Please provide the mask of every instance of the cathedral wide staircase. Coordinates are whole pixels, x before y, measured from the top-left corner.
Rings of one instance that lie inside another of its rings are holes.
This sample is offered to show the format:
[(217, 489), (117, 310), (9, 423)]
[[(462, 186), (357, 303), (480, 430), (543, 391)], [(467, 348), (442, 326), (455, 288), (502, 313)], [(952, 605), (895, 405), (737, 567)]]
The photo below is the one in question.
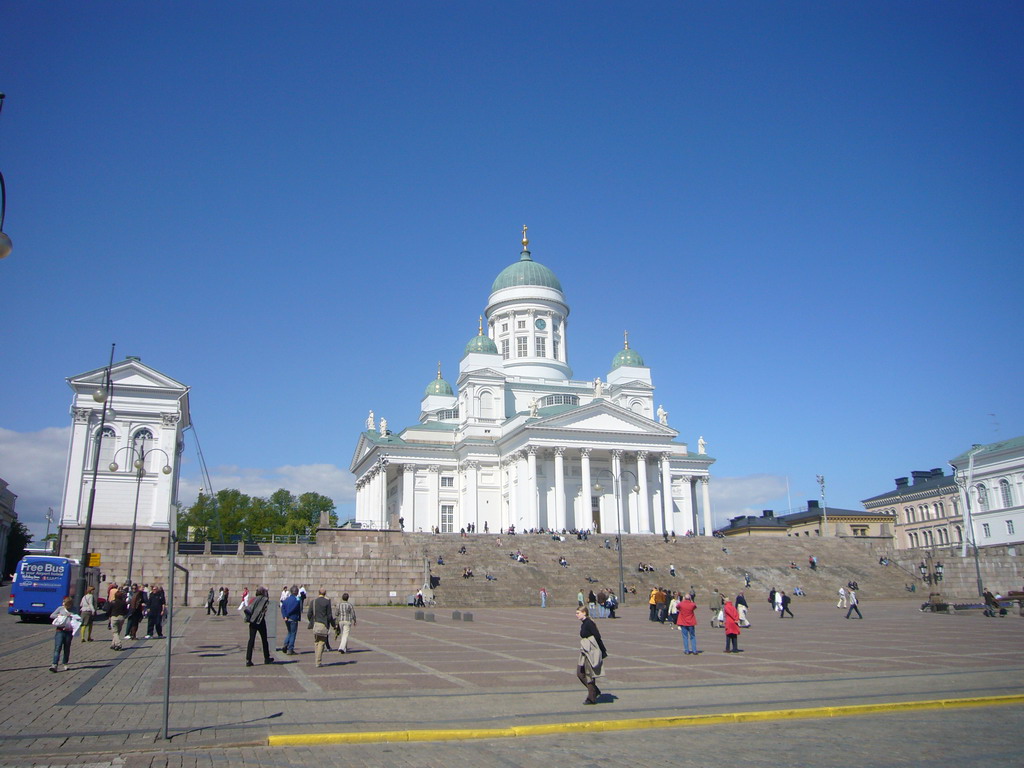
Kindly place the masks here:
[[(680, 538), (667, 542), (655, 535), (624, 536), (623, 569), (626, 588), (635, 587), (636, 596), (627, 595), (627, 604), (646, 603), (651, 587), (660, 586), (674, 592), (695, 589), (699, 599), (716, 589), (732, 596), (745, 587), (744, 573), (750, 573), (751, 585), (746, 589), (748, 600), (765, 598), (772, 587), (792, 594), (798, 585), (806, 594), (806, 600), (837, 600), (837, 589), (851, 581), (857, 582), (865, 599), (921, 598), (920, 593), (910, 595), (905, 586), (918, 580), (914, 573), (892, 561), (888, 566), (880, 564), (880, 556), (892, 557), (892, 552), (871, 540), (775, 538)], [(564, 541), (555, 541), (550, 534), (523, 534), (515, 535), (405, 534), (406, 545), (420, 548), (436, 586), (433, 591), (437, 606), (454, 608), (538, 605), (540, 588), (547, 589), (549, 606), (576, 606), (578, 591), (597, 593), (602, 585), (618, 592), (619, 562), (614, 536), (592, 535), (585, 542), (567, 534)], [(519, 549), (530, 562), (520, 563), (512, 557)], [(639, 572), (639, 562), (653, 566), (654, 572)], [(810, 569), (808, 557), (817, 557), (817, 570)], [(475, 576), (463, 579), (464, 569), (471, 568)], [(561, 556), (568, 562), (568, 567), (559, 566)], [(674, 564), (676, 576), (669, 574)]]

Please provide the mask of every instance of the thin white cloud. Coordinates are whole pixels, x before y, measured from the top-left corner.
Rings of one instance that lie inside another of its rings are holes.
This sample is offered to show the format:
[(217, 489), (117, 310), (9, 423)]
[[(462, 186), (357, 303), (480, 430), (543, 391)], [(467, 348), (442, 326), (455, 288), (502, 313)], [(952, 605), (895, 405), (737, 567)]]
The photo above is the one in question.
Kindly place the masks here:
[(721, 527), (727, 524), (730, 518), (743, 515), (760, 515), (765, 505), (785, 496), (787, 491), (786, 478), (781, 476), (762, 474), (737, 477), (713, 477), (709, 489), (715, 521), (715, 527)]
[(18, 496), (14, 507), (20, 521), (29, 527), (37, 540), (44, 536), (46, 528), (45, 516), (48, 508), (53, 507), (59, 514), (71, 427), (51, 427), (35, 432), (20, 433), (0, 427), (0, 475), (9, 485), (9, 490)]
[[(244, 468), (229, 465), (214, 468), (210, 474), (213, 490), (236, 489), (251, 496), (266, 497), (282, 487), (297, 495), (307, 492), (315, 492), (331, 498), (337, 507), (355, 500), (354, 478), (348, 470), (329, 464), (311, 464), (307, 465), (286, 465), (274, 469)], [(179, 497), (184, 506), (191, 504), (197, 496), (202, 483), (198, 477), (183, 476), (179, 483)]]

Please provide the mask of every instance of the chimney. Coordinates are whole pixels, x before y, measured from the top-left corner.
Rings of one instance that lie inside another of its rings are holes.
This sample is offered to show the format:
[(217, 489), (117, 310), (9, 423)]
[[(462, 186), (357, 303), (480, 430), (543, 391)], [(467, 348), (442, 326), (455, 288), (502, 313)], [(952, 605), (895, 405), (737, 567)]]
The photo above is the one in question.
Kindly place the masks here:
[(819, 509), (819, 504), (818, 500), (808, 500), (808, 511), (814, 511)]
[(769, 509), (762, 511), (762, 518), (769, 519), (774, 519), (774, 514), (773, 510)]
[(908, 478), (906, 477), (895, 478), (896, 490), (903, 489), (908, 487)]
[(931, 479), (932, 473), (929, 471), (912, 471), (913, 483), (915, 485), (919, 484)]
[(944, 477), (944, 470), (941, 468), (932, 468), (931, 473), (932, 477), (935, 478)]

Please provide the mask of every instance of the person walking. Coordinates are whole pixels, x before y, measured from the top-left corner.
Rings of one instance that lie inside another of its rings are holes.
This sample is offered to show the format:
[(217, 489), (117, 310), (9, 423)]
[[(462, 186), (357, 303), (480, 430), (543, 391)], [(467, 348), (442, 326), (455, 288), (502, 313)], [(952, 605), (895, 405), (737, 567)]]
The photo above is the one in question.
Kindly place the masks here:
[(128, 617), (126, 623), (125, 635), (129, 640), (137, 641), (137, 632), (143, 618), (146, 607), (146, 601), (145, 594), (136, 583), (133, 587), (133, 593), (129, 604)]
[(780, 591), (781, 598), (780, 599), (780, 612), (779, 617), (780, 619), (784, 618), (785, 614), (789, 613), (790, 617), (795, 618), (789, 607), (791, 602), (791, 597), (783, 591)]
[(547, 592), (546, 588), (542, 587), (539, 592), (541, 604), (541, 608), (546, 608), (547, 596)]
[(775, 597), (774, 610), (779, 613), (781, 618), (782, 608), (782, 598), (784, 593), (780, 590), (775, 592)]
[(262, 642), (262, 648), (265, 664), (272, 664), (276, 661), (270, 655), (265, 617), (269, 606), (269, 600), (267, 588), (260, 585), (256, 591), (256, 596), (244, 609), (245, 620), (249, 626), (249, 637), (246, 654), (246, 667), (253, 666), (252, 656), (256, 635), (260, 635)]
[(108, 611), (110, 616), (112, 633), (111, 649), (120, 651), (122, 648), (122, 633), (126, 620), (128, 611), (128, 607), (124, 591), (118, 590), (115, 594), (114, 598), (110, 601)]
[(215, 612), (215, 602), (216, 598), (215, 595), (215, 591), (212, 586), (209, 590), (206, 603), (207, 611), (207, 616)]
[(95, 594), (95, 590), (93, 586), (88, 586), (80, 605), (80, 610), (82, 621), (81, 632), (82, 630), (82, 642), (92, 642), (91, 636), (94, 617), (96, 611)]
[(290, 589), (288, 595), (281, 604), (281, 614), (286, 624), (287, 634), (281, 649), (286, 655), (296, 655), (295, 646), (298, 625), (302, 618), (301, 603), (299, 598), (297, 585), (293, 585)]
[(50, 615), (52, 625), (55, 629), (52, 662), (49, 671), (56, 673), (61, 654), (63, 652), (63, 670), (67, 672), (71, 647), (71, 642), (75, 626), (74, 622), (81, 619), (72, 612), (73, 601), (70, 596), (66, 596), (61, 603)]
[(845, 588), (841, 585), (838, 590), (838, 601), (836, 607), (839, 608), (847, 608), (847, 594)]
[(341, 654), (347, 653), (350, 634), (352, 629), (357, 623), (354, 607), (349, 600), (349, 593), (345, 592), (342, 595), (341, 601), (337, 607), (337, 611), (335, 616), (336, 626), (336, 636), (340, 632), (339, 648), (338, 649)]
[(218, 597), (218, 612), (214, 615), (220, 615), (227, 616), (227, 609), (229, 598), (229, 588), (221, 586)]
[(692, 593), (688, 593), (677, 604), (676, 624), (680, 627), (684, 649), (684, 655), (698, 654), (695, 632), (697, 621), (695, 613), (697, 607)]
[[(119, 589), (118, 585), (112, 582), (108, 588), (107, 601), (108, 605), (112, 603)], [(112, 629), (112, 622), (110, 616), (109, 610), (107, 611), (108, 617), (108, 629)]]
[(164, 637), (162, 630), (163, 620), (167, 612), (167, 607), (165, 594), (163, 588), (159, 586), (154, 586), (151, 590), (146, 603), (146, 611), (148, 619), (146, 639), (149, 639), (154, 636), (161, 638)]
[(589, 616), (586, 606), (579, 606), (576, 611), (576, 617), (581, 622), (580, 633), (580, 654), (577, 666), (577, 676), (580, 681), (587, 689), (588, 694), (583, 703), (587, 705), (594, 705), (601, 694), (595, 680), (603, 674), (603, 661), (607, 656), (607, 652), (596, 624)]
[(739, 617), (736, 609), (731, 600), (726, 599), (723, 607), (726, 642), (725, 653), (738, 653), (742, 652), (737, 646), (737, 640), (741, 631), (739, 625)]
[(849, 600), (849, 607), (845, 618), (849, 620), (851, 612), (856, 612), (859, 619), (864, 619), (859, 608), (859, 601), (855, 591), (856, 590), (850, 589), (848, 594)]
[(329, 632), (332, 627), (337, 628), (337, 624), (333, 614), (331, 602), (326, 596), (326, 588), (320, 588), (318, 597), (310, 602), (307, 616), (309, 624), (309, 629), (313, 631), (315, 647), (315, 659), (317, 667), (321, 667), (323, 653), (327, 645)]
[(721, 611), (724, 604), (724, 599), (722, 594), (715, 587), (709, 600), (709, 608), (712, 612), (711, 626), (714, 627), (718, 618), (719, 612)]

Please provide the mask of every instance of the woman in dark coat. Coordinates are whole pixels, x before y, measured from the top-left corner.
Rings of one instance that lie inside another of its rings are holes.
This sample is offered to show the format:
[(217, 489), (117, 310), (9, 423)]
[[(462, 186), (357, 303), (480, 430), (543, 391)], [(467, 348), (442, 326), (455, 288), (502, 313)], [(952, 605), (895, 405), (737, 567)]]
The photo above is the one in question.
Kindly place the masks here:
[(581, 621), (580, 636), (580, 653), (577, 670), (577, 676), (581, 683), (587, 688), (588, 694), (583, 703), (587, 705), (595, 705), (601, 692), (596, 683), (596, 678), (602, 674), (603, 666), (603, 661), (607, 656), (607, 652), (595, 623), (589, 616), (586, 606), (580, 606), (576, 612), (576, 618)]
[(262, 642), (262, 648), (265, 664), (272, 664), (276, 661), (270, 654), (265, 617), (269, 606), (268, 592), (266, 587), (261, 586), (256, 589), (256, 598), (244, 609), (245, 619), (249, 626), (249, 637), (246, 654), (246, 666), (253, 666), (252, 656), (256, 635), (260, 635)]

